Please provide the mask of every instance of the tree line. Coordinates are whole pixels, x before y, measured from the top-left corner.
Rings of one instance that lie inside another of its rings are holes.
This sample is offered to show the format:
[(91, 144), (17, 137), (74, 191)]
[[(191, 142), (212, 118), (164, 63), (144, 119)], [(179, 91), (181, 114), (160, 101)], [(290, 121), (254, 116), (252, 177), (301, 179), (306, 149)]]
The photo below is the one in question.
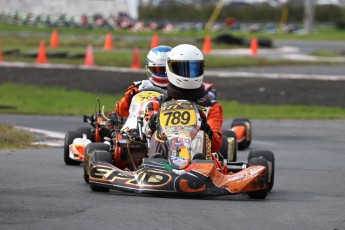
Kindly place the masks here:
[[(304, 18), (304, 8), (303, 4), (295, 4), (291, 3), (280, 7), (273, 7), (268, 4), (242, 5), (228, 5), (223, 7), (218, 17), (217, 21), (223, 21), (229, 18), (234, 18), (238, 21), (262, 21), (279, 22), (283, 8), (288, 9), (288, 23), (302, 22)], [(150, 6), (141, 6), (139, 12), (139, 16), (141, 20), (177, 20), (200, 21), (207, 21), (214, 10), (214, 6), (207, 4), (200, 7), (196, 7), (192, 5), (184, 4), (174, 4), (170, 5), (166, 5), (154, 7)], [(315, 9), (315, 21), (325, 23), (345, 23), (345, 8), (334, 5), (318, 5)]]

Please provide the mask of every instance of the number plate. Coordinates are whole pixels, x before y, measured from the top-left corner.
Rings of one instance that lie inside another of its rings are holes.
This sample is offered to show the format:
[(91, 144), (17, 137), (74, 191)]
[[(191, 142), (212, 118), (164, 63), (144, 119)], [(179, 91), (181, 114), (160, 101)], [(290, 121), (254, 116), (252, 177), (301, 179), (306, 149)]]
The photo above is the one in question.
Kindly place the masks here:
[(164, 129), (168, 127), (195, 126), (197, 123), (197, 118), (196, 113), (193, 106), (190, 102), (186, 101), (168, 101), (171, 103), (164, 103), (161, 107), (160, 114), (159, 118), (161, 127)]
[(147, 102), (152, 98), (158, 96), (162, 95), (161, 94), (157, 92), (149, 91), (144, 91), (142, 92), (141, 92), (135, 95), (135, 102), (141, 103), (142, 102)]

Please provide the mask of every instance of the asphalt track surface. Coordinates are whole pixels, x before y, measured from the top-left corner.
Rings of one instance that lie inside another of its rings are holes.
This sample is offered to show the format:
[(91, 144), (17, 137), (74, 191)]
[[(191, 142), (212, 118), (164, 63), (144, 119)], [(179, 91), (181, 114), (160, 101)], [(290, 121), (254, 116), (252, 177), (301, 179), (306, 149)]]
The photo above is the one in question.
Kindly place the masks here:
[[(344, 213), (345, 201), (344, 164), (345, 158), (344, 143), (345, 120), (320, 121), (253, 120), (253, 141), (250, 149), (267, 149), (275, 152), (276, 162), (276, 178), (274, 188), (265, 200), (253, 200), (244, 195), (203, 198), (169, 197), (160, 197), (112, 191), (108, 193), (93, 193), (83, 181), (81, 166), (66, 166), (63, 161), (62, 147), (40, 149), (0, 151), (0, 229), (168, 229), (345, 229), (345, 218)], [(84, 125), (79, 117), (39, 116), (0, 115), (0, 123), (7, 123), (64, 133), (68, 130)], [(239, 151), (239, 160), (245, 160), (249, 151)], [(226, 120), (224, 126), (229, 126), (230, 121)]]

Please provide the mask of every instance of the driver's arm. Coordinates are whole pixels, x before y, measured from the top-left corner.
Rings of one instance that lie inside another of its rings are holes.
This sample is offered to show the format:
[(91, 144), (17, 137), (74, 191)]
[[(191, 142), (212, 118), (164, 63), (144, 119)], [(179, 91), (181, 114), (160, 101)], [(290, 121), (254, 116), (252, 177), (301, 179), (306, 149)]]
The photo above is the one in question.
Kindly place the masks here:
[(128, 117), (129, 115), (129, 110), (132, 98), (138, 91), (138, 86), (133, 84), (134, 85), (129, 86), (123, 98), (122, 98), (117, 102), (115, 107), (114, 110), (117, 115), (121, 117)]
[(210, 127), (213, 133), (212, 132), (211, 143), (211, 152), (217, 152), (221, 148), (222, 140), (222, 132), (223, 116), (222, 105), (221, 107), (220, 103), (215, 103), (211, 108), (208, 113), (207, 119), (207, 123)]

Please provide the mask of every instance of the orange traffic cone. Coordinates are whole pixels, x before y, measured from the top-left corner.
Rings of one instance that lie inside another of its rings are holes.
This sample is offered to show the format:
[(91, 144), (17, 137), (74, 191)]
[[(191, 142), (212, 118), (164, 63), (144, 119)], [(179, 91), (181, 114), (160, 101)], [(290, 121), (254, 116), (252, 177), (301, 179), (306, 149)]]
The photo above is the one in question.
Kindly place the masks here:
[(140, 61), (140, 52), (138, 48), (134, 48), (133, 57), (131, 68), (134, 69), (139, 69), (141, 68)]
[(95, 63), (94, 62), (93, 50), (92, 45), (88, 45), (87, 48), (85, 58), (84, 65), (87, 66), (94, 66)]
[(106, 35), (105, 41), (104, 44), (104, 50), (112, 50), (113, 48), (113, 38), (111, 33), (109, 31)]
[(258, 47), (258, 42), (257, 37), (256, 39), (255, 37), (251, 39), (250, 48), (251, 55), (255, 56), (256, 54), (257, 56), (259, 45)]
[(45, 47), (44, 41), (41, 41), (39, 45), (39, 49), (36, 61), (38, 63), (47, 63), (47, 57)]
[(51, 36), (50, 45), (51, 48), (58, 48), (59, 46), (58, 32), (55, 28), (52, 32)]
[(158, 46), (159, 46), (159, 37), (157, 33), (155, 33), (152, 37), (150, 49), (152, 49)]
[(212, 50), (212, 44), (211, 37), (209, 36), (205, 36), (204, 40), (203, 49), (202, 47), (202, 52), (205, 54), (209, 54)]

